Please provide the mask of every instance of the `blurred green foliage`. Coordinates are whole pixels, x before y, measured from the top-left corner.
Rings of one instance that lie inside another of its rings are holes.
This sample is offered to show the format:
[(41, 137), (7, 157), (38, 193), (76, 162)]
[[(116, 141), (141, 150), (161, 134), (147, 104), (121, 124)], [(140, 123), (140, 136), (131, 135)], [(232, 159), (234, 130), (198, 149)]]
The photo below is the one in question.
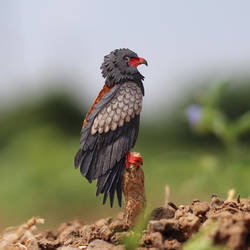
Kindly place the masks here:
[(200, 100), (197, 100), (199, 104), (193, 104), (188, 107), (187, 112), (187, 118), (190, 124), (194, 131), (198, 133), (203, 134), (212, 133), (217, 136), (226, 147), (232, 154), (239, 146), (239, 140), (241, 136), (250, 131), (250, 110), (245, 112), (238, 117), (231, 121), (229, 118), (221, 108), (219, 104), (223, 98), (223, 94), (227, 92), (226, 91), (228, 87), (229, 82), (223, 82), (212, 85), (206, 92)]
[[(79, 170), (74, 170), (73, 161), (74, 155), (79, 146), (79, 136), (82, 122), (87, 108), (75, 102), (72, 95), (65, 93), (53, 93), (18, 105), (14, 107), (5, 108), (0, 114), (0, 181), (1, 185), (0, 194), (0, 228), (9, 225), (19, 224), (33, 215), (38, 215), (46, 219), (45, 225), (50, 228), (60, 222), (78, 217), (86, 222), (115, 213), (119, 210), (116, 203), (114, 210), (101, 204), (102, 197), (95, 198), (95, 184), (90, 184), (80, 175)], [(144, 159), (144, 164), (143, 168), (145, 173), (147, 201), (150, 206), (154, 207), (163, 203), (165, 183), (171, 186), (171, 199), (177, 203), (186, 203), (195, 198), (204, 199), (209, 199), (211, 194), (215, 193), (224, 198), (229, 188), (234, 188), (243, 197), (249, 195), (250, 158), (248, 140), (240, 140), (240, 149), (236, 156), (232, 156), (211, 133), (201, 137), (191, 130), (183, 114), (186, 107), (193, 102), (192, 96), (200, 91), (198, 87), (187, 99), (182, 99), (172, 112), (166, 114), (166, 119), (153, 123), (146, 120), (142, 120), (138, 141), (134, 151), (141, 152)], [(247, 90), (239, 88), (224, 90), (218, 104), (220, 108), (230, 119), (235, 120), (250, 109), (250, 93), (248, 85)], [(232, 113), (228, 107), (233, 106), (230, 100), (234, 100), (239, 98), (239, 102), (235, 102)], [(242, 99), (248, 101), (249, 106), (240, 106)], [(240, 92), (248, 95), (248, 99), (240, 98)], [(158, 120), (157, 116), (150, 118)]]
[(86, 110), (80, 109), (79, 105), (73, 101), (73, 98), (69, 94), (62, 92), (57, 93), (48, 94), (36, 99), (32, 98), (27, 101), (24, 100), (21, 104), (14, 107), (9, 108), (6, 110), (1, 110), (0, 115), (0, 139), (0, 149), (7, 143), (13, 139), (17, 135), (33, 128), (42, 126), (48, 124), (54, 125), (64, 133), (70, 136), (74, 136), (77, 130), (79, 130), (80, 125), (81, 121), (82, 123), (81, 114), (85, 114)]

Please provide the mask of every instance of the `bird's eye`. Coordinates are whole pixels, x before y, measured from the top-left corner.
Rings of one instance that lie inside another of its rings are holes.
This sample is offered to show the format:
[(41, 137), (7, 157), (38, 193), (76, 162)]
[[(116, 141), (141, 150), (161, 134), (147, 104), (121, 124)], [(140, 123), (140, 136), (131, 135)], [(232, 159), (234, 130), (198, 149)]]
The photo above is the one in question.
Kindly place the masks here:
[(125, 56), (124, 60), (125, 58), (125, 61), (129, 62), (130, 60), (131, 59), (127, 56)]

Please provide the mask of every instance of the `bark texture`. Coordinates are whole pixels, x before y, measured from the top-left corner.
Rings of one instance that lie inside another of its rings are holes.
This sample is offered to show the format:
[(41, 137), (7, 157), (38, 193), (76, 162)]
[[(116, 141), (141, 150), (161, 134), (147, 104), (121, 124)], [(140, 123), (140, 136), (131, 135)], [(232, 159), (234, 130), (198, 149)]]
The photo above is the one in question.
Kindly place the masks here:
[[(137, 216), (139, 215), (146, 203), (145, 191), (144, 186), (144, 173), (141, 167), (137, 167), (135, 164), (131, 163), (128, 169), (127, 167), (124, 171), (123, 184), (123, 191), (125, 199), (125, 207), (124, 216), (123, 218), (125, 223), (130, 227), (134, 225)], [(132, 156), (141, 157), (140, 153), (134, 152), (133, 151)]]

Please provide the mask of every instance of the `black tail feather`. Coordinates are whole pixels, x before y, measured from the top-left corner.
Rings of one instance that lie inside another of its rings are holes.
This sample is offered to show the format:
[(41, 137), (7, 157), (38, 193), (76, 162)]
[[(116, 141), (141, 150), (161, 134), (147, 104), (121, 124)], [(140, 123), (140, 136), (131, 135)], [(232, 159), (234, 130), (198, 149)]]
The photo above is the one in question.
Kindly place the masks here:
[[(121, 172), (120, 170), (120, 172), (119, 177), (117, 178), (119, 178), (117, 183), (116, 190), (118, 201), (119, 206), (121, 207), (122, 205), (122, 191), (123, 177), (124, 167)], [(124, 163), (125, 165), (125, 162)]]
[(117, 188), (117, 184), (119, 177), (119, 171), (117, 171), (116, 176), (115, 174), (114, 180), (111, 187), (110, 188), (109, 192), (110, 200), (110, 205), (112, 209), (113, 206), (114, 199), (116, 188)]
[(81, 149), (79, 149), (75, 156), (74, 160), (74, 164), (76, 169), (79, 167), (81, 160), (81, 159), (83, 155), (83, 153)]
[(85, 156), (84, 154), (81, 160), (81, 164), (80, 169), (82, 176), (86, 177), (90, 183), (91, 183), (93, 179), (92, 176), (94, 172), (95, 168), (94, 170), (92, 166), (95, 160), (96, 150), (95, 151), (96, 146), (96, 144), (93, 151), (89, 151), (85, 152)]
[(99, 193), (103, 193), (104, 195), (103, 200), (103, 204), (105, 204), (109, 195), (110, 199), (110, 203), (111, 207), (113, 206), (115, 191), (117, 192), (118, 201), (120, 208), (122, 204), (122, 182), (123, 172), (125, 165), (126, 158), (124, 157), (118, 162), (116, 164), (109, 172), (102, 176), (98, 178), (97, 185), (97, 190), (96, 194), (98, 197)]
[(95, 176), (97, 168), (98, 153), (95, 149), (94, 153), (95, 152), (92, 159), (91, 163), (91, 167), (89, 167), (88, 174), (87, 172), (86, 178), (91, 180), (95, 180), (96, 178)]
[(85, 177), (88, 171), (88, 169), (89, 167), (94, 153), (92, 152), (85, 152), (84, 158), (85, 159), (81, 161), (80, 171), (82, 175), (83, 176)]
[(97, 187), (96, 196), (97, 196), (101, 193), (102, 189), (106, 182), (109, 176), (107, 175), (109, 174), (99, 177), (96, 185)]
[(105, 204), (109, 194), (110, 196), (111, 194), (110, 190), (113, 185), (114, 181), (115, 182), (118, 170), (119, 170), (119, 166), (118, 165), (114, 167), (116, 168), (114, 170), (113, 168), (110, 172), (109, 177), (102, 191), (102, 193), (104, 193), (103, 205), (104, 204)]

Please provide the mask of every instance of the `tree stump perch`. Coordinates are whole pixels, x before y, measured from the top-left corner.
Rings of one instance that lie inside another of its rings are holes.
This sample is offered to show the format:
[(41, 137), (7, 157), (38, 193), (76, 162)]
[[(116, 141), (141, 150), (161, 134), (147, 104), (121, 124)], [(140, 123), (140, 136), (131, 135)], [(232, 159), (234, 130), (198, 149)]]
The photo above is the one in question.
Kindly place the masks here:
[[(130, 227), (134, 225), (137, 216), (139, 215), (146, 203), (144, 183), (144, 173), (140, 165), (142, 165), (142, 162), (138, 162), (137, 164), (131, 163), (128, 161), (127, 165), (124, 171), (123, 184), (123, 192), (125, 199), (125, 209), (123, 219), (126, 224)], [(134, 159), (138, 158), (138, 159), (142, 160), (140, 153), (134, 152), (130, 154)]]

